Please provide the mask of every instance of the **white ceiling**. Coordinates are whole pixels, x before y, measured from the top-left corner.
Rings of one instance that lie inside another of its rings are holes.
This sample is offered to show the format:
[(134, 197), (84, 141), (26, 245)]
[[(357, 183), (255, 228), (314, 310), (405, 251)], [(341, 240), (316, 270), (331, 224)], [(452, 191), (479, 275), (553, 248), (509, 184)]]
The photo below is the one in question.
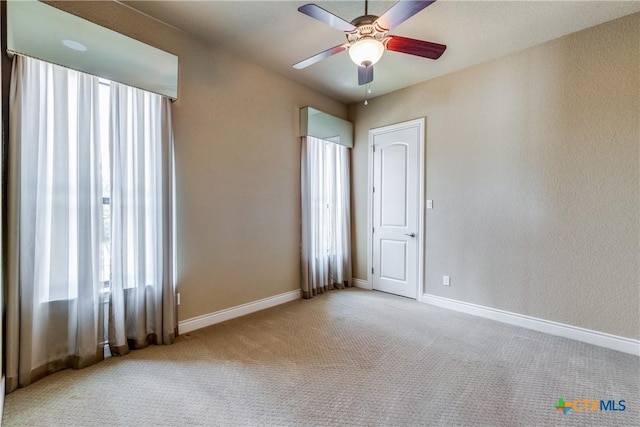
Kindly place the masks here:
[[(463, 1), (439, 0), (394, 29), (391, 34), (447, 44), (448, 48), (440, 59), (436, 61), (388, 51), (376, 66), (371, 98), (511, 53), (605, 22), (640, 11), (640, 1)], [(242, 58), (348, 104), (365, 98), (364, 88), (357, 85), (357, 69), (345, 51), (303, 70), (292, 69), (292, 64), (346, 41), (343, 33), (296, 11), (299, 6), (312, 2), (349, 21), (364, 14), (364, 1), (122, 1), (127, 5), (184, 31), (198, 36), (213, 45), (232, 52)], [(369, 1), (369, 14), (382, 15), (395, 1)]]

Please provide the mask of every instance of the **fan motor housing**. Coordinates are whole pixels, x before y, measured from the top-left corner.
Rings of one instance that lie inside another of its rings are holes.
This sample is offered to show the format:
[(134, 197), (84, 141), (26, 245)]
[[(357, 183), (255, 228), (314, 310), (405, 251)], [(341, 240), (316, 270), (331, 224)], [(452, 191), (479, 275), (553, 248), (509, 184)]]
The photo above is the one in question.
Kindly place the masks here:
[(351, 21), (351, 24), (357, 27), (368, 24), (370, 25), (374, 23), (379, 17), (374, 15), (365, 15), (358, 17)]
[(375, 24), (379, 16), (371, 15), (363, 15), (351, 21), (351, 24), (357, 27), (356, 29), (350, 32), (346, 33), (347, 40), (352, 44), (363, 38), (372, 38), (382, 42), (385, 37), (388, 30), (383, 29), (378, 25)]

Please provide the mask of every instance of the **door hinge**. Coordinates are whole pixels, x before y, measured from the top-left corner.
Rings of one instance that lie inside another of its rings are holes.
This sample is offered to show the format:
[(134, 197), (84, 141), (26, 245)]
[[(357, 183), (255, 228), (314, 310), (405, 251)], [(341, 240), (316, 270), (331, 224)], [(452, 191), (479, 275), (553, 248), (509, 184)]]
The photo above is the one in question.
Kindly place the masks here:
[(375, 145), (372, 146), (373, 152), (375, 152)]
[(372, 234), (376, 233), (375, 232), (375, 227), (373, 227), (372, 230)]
[(374, 269), (372, 266), (371, 273), (374, 274)]
[(374, 186), (372, 192), (375, 193), (375, 188)]

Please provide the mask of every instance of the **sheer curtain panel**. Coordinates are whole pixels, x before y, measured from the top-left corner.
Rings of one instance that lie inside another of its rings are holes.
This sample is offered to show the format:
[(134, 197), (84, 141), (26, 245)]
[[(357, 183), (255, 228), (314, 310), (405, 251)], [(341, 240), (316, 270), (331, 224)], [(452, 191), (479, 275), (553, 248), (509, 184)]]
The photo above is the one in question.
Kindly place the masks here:
[(107, 342), (112, 354), (121, 354), (152, 343), (168, 344), (174, 341), (177, 332), (173, 272), (173, 136), (171, 126), (170, 101), (164, 97), (37, 60), (16, 55), (13, 64), (10, 99), (8, 256), (6, 358), (7, 392), (27, 385), (48, 374), (64, 368), (82, 368), (103, 359)]
[(310, 298), (327, 290), (349, 286), (351, 281), (350, 202), (349, 154), (348, 147), (307, 136), (302, 139), (301, 158), (302, 220), (301, 283), (303, 298)]
[(111, 253), (112, 265), (109, 328), (109, 343), (111, 351), (116, 354), (125, 354), (132, 348), (139, 348), (151, 343), (168, 344), (174, 341), (177, 327), (174, 296), (172, 241), (172, 218), (173, 136), (171, 128), (170, 101), (162, 96), (111, 82), (111, 127), (110, 132), (112, 144), (111, 163), (112, 176), (111, 199)]
[(16, 56), (13, 65), (10, 95), (8, 250), (6, 387), (8, 391), (24, 386), (52, 372), (68, 367), (81, 368), (103, 358), (102, 315), (100, 301), (101, 282), (99, 277), (102, 216), (98, 106), (98, 78), (25, 57)]

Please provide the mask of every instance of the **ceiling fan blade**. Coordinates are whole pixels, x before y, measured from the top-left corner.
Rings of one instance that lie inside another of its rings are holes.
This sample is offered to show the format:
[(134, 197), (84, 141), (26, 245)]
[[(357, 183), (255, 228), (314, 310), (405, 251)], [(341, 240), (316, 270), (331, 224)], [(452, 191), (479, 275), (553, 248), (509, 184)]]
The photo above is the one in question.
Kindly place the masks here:
[(408, 0), (401, 0), (396, 3), (375, 21), (379, 26), (387, 30), (391, 30), (431, 4), (435, 2), (435, 0), (418, 1)]
[(397, 36), (389, 36), (386, 42), (386, 48), (389, 50), (413, 55), (431, 59), (438, 59), (446, 49), (446, 45), (403, 37)]
[(352, 31), (356, 29), (356, 27), (350, 23), (324, 9), (314, 4), (308, 4), (302, 6), (298, 8), (298, 11), (324, 23), (329, 25), (342, 31), (348, 32)]
[(350, 44), (346, 43), (341, 45), (335, 46), (322, 52), (308, 58), (293, 65), (294, 68), (298, 69), (302, 69), (314, 64), (333, 55), (341, 52), (347, 49)]
[(373, 65), (370, 65), (366, 66), (358, 66), (358, 82), (359, 86), (367, 84), (373, 81)]

